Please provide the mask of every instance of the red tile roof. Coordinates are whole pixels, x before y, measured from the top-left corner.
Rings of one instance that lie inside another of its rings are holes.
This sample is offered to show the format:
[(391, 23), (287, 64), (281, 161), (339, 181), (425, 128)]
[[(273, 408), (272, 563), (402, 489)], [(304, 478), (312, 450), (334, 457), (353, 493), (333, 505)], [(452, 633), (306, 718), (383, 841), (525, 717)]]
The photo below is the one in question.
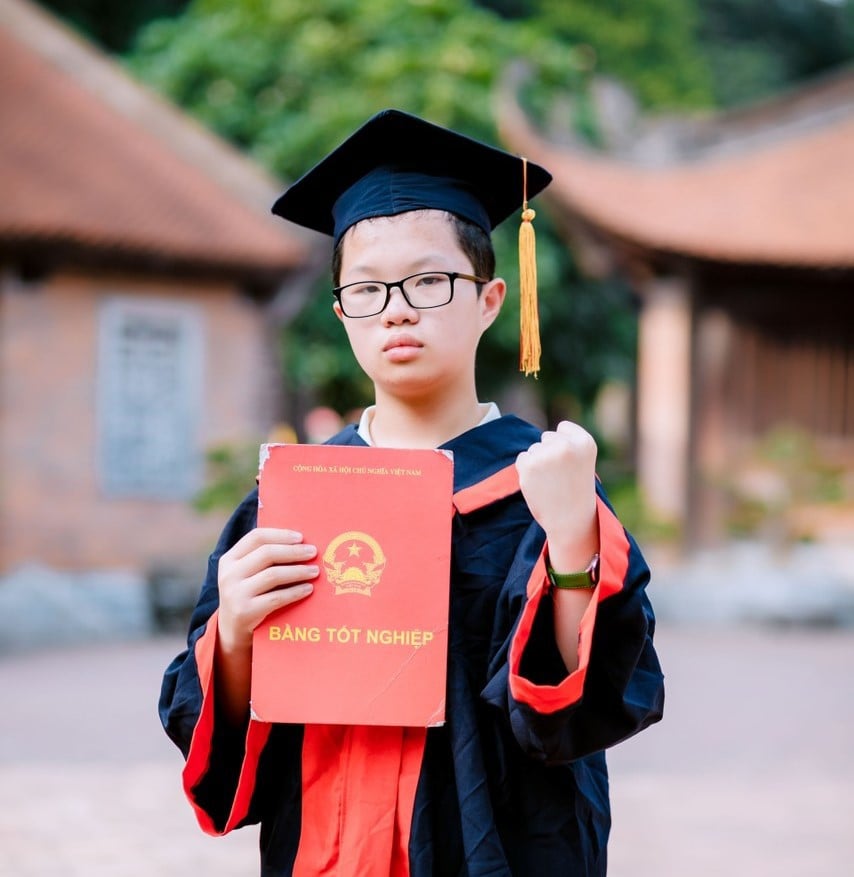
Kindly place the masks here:
[(73, 70), (64, 70), (15, 36), (12, 29), (0, 27), (0, 193), (0, 248), (7, 252), (22, 249), (96, 255), (103, 260), (134, 260), (154, 264), (228, 271), (246, 275), (278, 273), (304, 262), (307, 250), (303, 239), (291, 233), (283, 223), (228, 191), (209, 171), (202, 170), (128, 114), (120, 113), (78, 81)]
[(548, 167), (555, 181), (544, 195), (561, 210), (611, 237), (654, 252), (679, 254), (699, 259), (735, 263), (828, 268), (854, 268), (854, 105), (825, 126), (781, 136), (776, 142), (728, 156), (652, 170), (544, 141), (529, 125), (516, 104), (505, 104), (502, 110), (502, 131), (513, 149)]

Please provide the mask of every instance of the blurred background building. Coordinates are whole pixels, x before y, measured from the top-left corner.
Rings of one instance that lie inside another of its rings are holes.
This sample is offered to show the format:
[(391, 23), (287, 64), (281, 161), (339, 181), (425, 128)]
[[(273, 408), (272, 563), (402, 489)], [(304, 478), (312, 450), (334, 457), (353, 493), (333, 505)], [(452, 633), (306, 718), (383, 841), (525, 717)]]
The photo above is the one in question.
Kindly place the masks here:
[[(513, 100), (506, 100), (501, 127), (512, 147), (551, 168), (556, 182), (545, 194), (582, 266), (595, 277), (620, 272), (630, 283), (640, 301), (635, 432), (637, 472), (642, 494), (656, 515), (685, 522), (687, 539), (694, 545), (724, 539), (735, 504), (786, 505), (791, 539), (814, 538), (829, 530), (854, 536), (854, 504), (833, 508), (833, 521), (820, 506), (822, 472), (838, 472), (838, 490), (853, 500), (854, 455), (854, 67), (761, 102), (701, 119), (643, 119), (626, 92), (614, 83), (599, 83), (597, 105), (610, 148), (596, 153), (578, 142), (554, 142), (536, 131)], [(776, 441), (781, 457), (773, 467), (773, 448), (762, 448)], [(824, 462), (811, 474), (805, 470), (819, 459)]]
[(277, 346), (268, 312), (270, 303), (296, 291), (311, 248), (268, 214), (279, 185), (236, 151), (133, 82), (119, 67), (35, 7), (10, 1), (0, 15), (0, 190), (0, 565), (0, 575), (24, 575), (35, 611), (50, 617), (51, 600), (35, 584), (50, 569), (55, 594), (58, 577), (100, 572), (102, 585), (115, 573), (117, 584), (137, 583), (155, 568), (204, 557), (221, 523), (194, 510), (190, 502), (203, 485), (206, 449), (213, 444), (263, 435), (280, 415), (281, 393)]

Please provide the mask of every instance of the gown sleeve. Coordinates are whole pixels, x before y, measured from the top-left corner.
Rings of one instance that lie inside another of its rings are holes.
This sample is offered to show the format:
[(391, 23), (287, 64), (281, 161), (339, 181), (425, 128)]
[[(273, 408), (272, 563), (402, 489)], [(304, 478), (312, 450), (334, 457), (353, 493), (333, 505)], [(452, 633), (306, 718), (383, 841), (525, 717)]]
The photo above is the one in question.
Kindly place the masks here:
[[(214, 654), (217, 632), (216, 616), (219, 600), (217, 580), (219, 558), (256, 524), (257, 492), (253, 491), (238, 507), (224, 529), (208, 563), (207, 574), (196, 606), (191, 617), (187, 648), (172, 661), (164, 675), (159, 704), (160, 719), (168, 735), (182, 752), (186, 760), (182, 776), (184, 789), (202, 829), (211, 834), (223, 834), (237, 826), (259, 821), (265, 789), (256, 785), (256, 776), (270, 775), (271, 771), (258, 771), (259, 761), (277, 757), (272, 747), (264, 751), (272, 729), (269, 724), (249, 719), (243, 728), (234, 728), (218, 717), (214, 694)], [(288, 782), (280, 764), (273, 773), (284, 783)], [(276, 733), (298, 735), (299, 729), (282, 727)], [(299, 751), (299, 741), (294, 740), (294, 748)]]
[(600, 542), (600, 578), (580, 625), (577, 670), (568, 674), (558, 651), (554, 633), (554, 619), (546, 569), (544, 535), (539, 526), (533, 523), (521, 542), (503, 590), (496, 618), (496, 626), (510, 632), (502, 638), (500, 634), (492, 641), (501, 643), (490, 661), (489, 678), (482, 695), (486, 701), (505, 711), (518, 744), (531, 756), (549, 763), (565, 763), (612, 746), (660, 719), (663, 711), (663, 677), (653, 643), (655, 620), (646, 591), (650, 572), (635, 542), (618, 521), (601, 489), (597, 487)]

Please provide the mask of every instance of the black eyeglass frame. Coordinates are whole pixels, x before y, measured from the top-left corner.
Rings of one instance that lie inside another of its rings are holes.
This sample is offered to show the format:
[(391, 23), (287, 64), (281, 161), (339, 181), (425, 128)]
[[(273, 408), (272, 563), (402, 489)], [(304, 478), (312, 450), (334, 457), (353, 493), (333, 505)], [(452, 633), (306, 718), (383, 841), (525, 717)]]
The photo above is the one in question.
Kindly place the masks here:
[[(458, 279), (468, 280), (476, 283), (478, 296), (484, 285), (491, 280), (466, 273), (442, 271), (425, 271), (412, 274), (394, 282), (368, 280), (343, 285), (333, 288), (332, 292), (342, 310), (343, 315), (351, 319), (360, 319), (379, 315), (386, 309), (390, 301), (392, 289), (398, 288), (407, 304), (414, 309), (421, 310), (433, 309), (446, 306), (453, 300), (455, 289), (454, 283)], [(450, 284), (449, 298), (440, 304), (424, 306), (419, 306), (412, 303), (402, 285), (416, 276), (444, 275), (448, 277)], [(368, 314), (352, 315), (347, 313), (342, 302), (342, 292), (349, 287), (360, 286), (373, 283), (387, 288), (385, 298), (380, 309)]]

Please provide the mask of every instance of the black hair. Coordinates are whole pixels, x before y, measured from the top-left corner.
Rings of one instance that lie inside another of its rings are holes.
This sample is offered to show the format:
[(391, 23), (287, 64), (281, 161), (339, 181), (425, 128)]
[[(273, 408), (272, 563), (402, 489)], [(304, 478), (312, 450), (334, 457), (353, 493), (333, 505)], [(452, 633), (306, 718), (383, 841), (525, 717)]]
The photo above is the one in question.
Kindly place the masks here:
[[(488, 279), (492, 279), (495, 272), (495, 253), (490, 235), (480, 227), (454, 214), (445, 213), (454, 228), (459, 246), (470, 262), (475, 275)], [(340, 280), (340, 275), (345, 234), (334, 249), (331, 262), (333, 285), (338, 287)]]

